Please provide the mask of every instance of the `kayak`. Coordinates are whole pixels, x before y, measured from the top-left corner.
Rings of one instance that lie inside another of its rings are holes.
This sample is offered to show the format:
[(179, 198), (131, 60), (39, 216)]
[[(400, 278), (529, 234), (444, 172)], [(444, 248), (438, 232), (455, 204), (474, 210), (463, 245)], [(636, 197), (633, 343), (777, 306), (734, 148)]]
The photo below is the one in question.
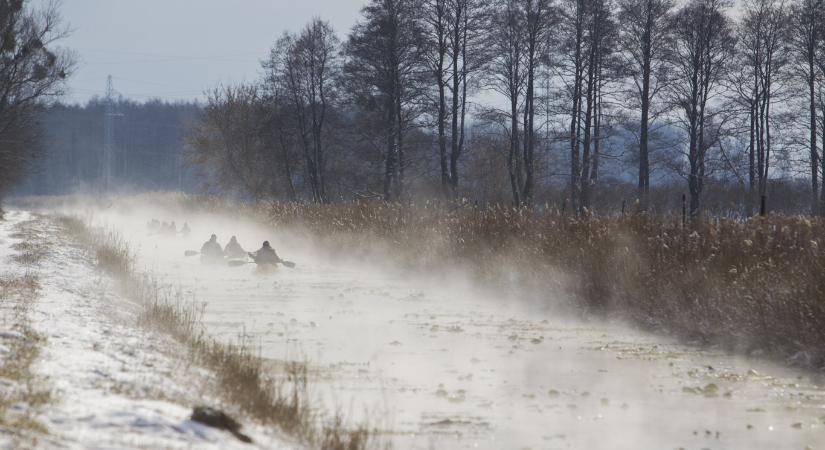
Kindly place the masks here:
[(259, 275), (265, 275), (275, 273), (278, 271), (278, 266), (274, 264), (268, 264), (256, 264), (255, 273)]
[(226, 254), (227, 258), (231, 260), (234, 259), (246, 259), (248, 255), (248, 253), (244, 251), (231, 251)]
[(223, 257), (209, 256), (205, 255), (201, 255), (200, 260), (201, 264), (206, 265), (214, 265), (216, 266), (221, 265), (225, 265), (225, 260)]

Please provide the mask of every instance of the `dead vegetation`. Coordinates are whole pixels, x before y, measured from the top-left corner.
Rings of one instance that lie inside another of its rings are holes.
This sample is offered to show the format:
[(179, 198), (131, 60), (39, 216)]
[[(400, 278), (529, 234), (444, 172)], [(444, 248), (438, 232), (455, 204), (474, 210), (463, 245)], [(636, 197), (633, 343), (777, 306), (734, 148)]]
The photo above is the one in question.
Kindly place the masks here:
[[(19, 275), (0, 275), (0, 312), (2, 319), (3, 332), (0, 336), (0, 343), (5, 351), (0, 360), (0, 380), (3, 380), (3, 388), (0, 392), (0, 428), (13, 435), (14, 444), (23, 447), (35, 446), (39, 435), (47, 432), (45, 426), (36, 419), (39, 411), (52, 401), (52, 394), (47, 384), (33, 372), (32, 367), (40, 354), (45, 338), (32, 328), (28, 315), (31, 304), (36, 300), (40, 286), (37, 275), (29, 271)], [(23, 241), (12, 246), (19, 252), (11, 258), (24, 265), (35, 265), (44, 254), (35, 241)]]
[[(646, 328), (677, 335), (691, 341), (748, 354), (762, 354), (809, 368), (825, 369), (825, 251), (825, 220), (774, 216), (745, 221), (707, 218), (682, 226), (680, 218), (639, 214), (584, 217), (565, 215), (557, 211), (430, 203), (411, 205), (376, 202), (325, 205), (277, 204), (270, 206), (274, 224), (308, 234), (325, 247), (351, 256), (380, 252), (402, 265), (436, 271), (451, 267), (466, 267), (480, 281), (535, 293), (560, 290), (590, 312), (618, 314)], [(553, 295), (545, 295), (549, 302), (557, 301)]]
[(140, 306), (139, 323), (145, 327), (163, 332), (185, 345), (194, 362), (214, 371), (217, 379), (216, 389), (221, 398), (247, 416), (255, 419), (265, 425), (273, 425), (313, 448), (328, 450), (358, 450), (368, 448), (370, 434), (364, 425), (350, 430), (340, 416), (329, 418), (313, 407), (306, 364), (297, 362), (288, 364), (284, 373), (274, 373), (248, 342), (242, 339), (236, 345), (217, 341), (205, 333), (201, 322), (202, 310), (198, 304), (185, 301), (181, 292), (163, 288), (151, 279), (138, 276), (131, 271), (133, 257), (124, 241), (115, 232), (89, 229), (77, 218), (61, 217), (60, 221), (66, 230), (75, 236), (96, 255), (98, 267), (121, 280), (125, 293)]
[(62, 228), (79, 240), (80, 244), (94, 252), (95, 264), (97, 268), (112, 276), (122, 278), (131, 274), (134, 256), (126, 243), (116, 231), (109, 229), (88, 229), (84, 222), (75, 217), (61, 216), (56, 219)]
[(10, 247), (17, 252), (12, 258), (16, 262), (26, 267), (34, 266), (46, 255), (47, 249), (46, 245), (37, 238), (34, 226), (37, 220), (31, 220), (20, 223), (16, 226), (16, 230), (10, 235), (11, 238), (21, 240)]

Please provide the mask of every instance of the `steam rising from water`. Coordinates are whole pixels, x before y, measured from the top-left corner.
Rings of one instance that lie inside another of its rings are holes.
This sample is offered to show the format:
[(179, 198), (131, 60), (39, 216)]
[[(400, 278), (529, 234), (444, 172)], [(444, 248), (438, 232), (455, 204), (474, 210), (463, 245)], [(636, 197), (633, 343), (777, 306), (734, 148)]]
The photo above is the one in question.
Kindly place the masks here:
[[(188, 297), (206, 303), (204, 320), (209, 333), (231, 342), (243, 334), (259, 346), (262, 357), (273, 359), (273, 372), (285, 358), (308, 360), (319, 405), (328, 410), (341, 409), (351, 421), (368, 420), (372, 426), (390, 431), (396, 448), (586, 448), (590, 449), (645, 448), (802, 448), (825, 444), (825, 392), (806, 376), (761, 362), (700, 350), (613, 324), (578, 321), (546, 305), (564, 302), (549, 292), (538, 302), (524, 301), (529, 295), (508, 296), (479, 289), (460, 270), (442, 275), (404, 273), (374, 255), (364, 259), (332, 256), (305, 237), (259, 224), (239, 215), (188, 214), (130, 200), (120, 208), (85, 208), (97, 224), (116, 228), (139, 254), (135, 267), (185, 291)], [(295, 261), (299, 266), (264, 276), (256, 275), (252, 264), (238, 268), (202, 266), (196, 257), (184, 258), (184, 250), (195, 250), (215, 232), (223, 246), (233, 234), (251, 252), (268, 239), (282, 258)], [(190, 224), (190, 237), (162, 237), (148, 232), (146, 222), (153, 218)]]

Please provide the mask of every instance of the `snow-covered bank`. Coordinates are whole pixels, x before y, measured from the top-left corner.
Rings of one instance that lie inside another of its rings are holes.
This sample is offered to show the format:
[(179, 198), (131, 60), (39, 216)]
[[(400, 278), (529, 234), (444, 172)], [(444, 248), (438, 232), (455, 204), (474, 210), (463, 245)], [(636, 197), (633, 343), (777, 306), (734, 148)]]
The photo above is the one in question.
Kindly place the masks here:
[[(241, 442), (230, 434), (189, 420), (193, 406), (203, 404), (219, 406), (210, 393), (211, 373), (190, 365), (182, 354), (186, 352), (168, 337), (151, 333), (136, 326), (137, 307), (118, 295), (114, 281), (97, 273), (90, 263), (87, 252), (73, 244), (50, 218), (39, 218), (26, 224), (26, 232), (48, 250), (40, 261), (27, 269), (9, 258), (15, 253), (11, 247), (21, 239), (12, 237), (15, 225), (32, 218), (27, 213), (11, 211), (0, 227), (0, 251), (4, 272), (17, 273), (29, 270), (38, 275), (40, 288), (28, 314), (32, 327), (46, 339), (33, 369), (51, 391), (52, 403), (43, 408), (35, 418), (45, 427), (45, 432), (33, 439), (28, 446), (71, 448), (213, 448), (218, 449), (291, 448), (280, 435), (271, 430), (248, 424), (243, 429), (255, 441), (252, 446)], [(19, 445), (1, 433), (0, 447), (15, 448)]]

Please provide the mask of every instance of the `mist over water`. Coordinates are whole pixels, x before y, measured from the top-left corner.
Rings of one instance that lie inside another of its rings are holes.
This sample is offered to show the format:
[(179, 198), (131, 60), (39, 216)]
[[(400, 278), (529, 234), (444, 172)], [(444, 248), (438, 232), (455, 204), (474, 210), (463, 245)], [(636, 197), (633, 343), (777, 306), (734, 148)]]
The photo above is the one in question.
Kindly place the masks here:
[[(241, 215), (187, 214), (153, 205), (151, 200), (136, 206), (134, 201), (116, 202), (124, 207), (72, 209), (122, 234), (136, 254), (136, 269), (184, 293), (185, 300), (204, 304), (203, 324), (209, 334), (230, 343), (246, 338), (269, 361), (276, 376), (288, 360), (306, 361), (310, 368), (310, 387), (322, 411), (340, 411), (351, 423), (368, 422), (397, 448), (570, 449), (692, 448), (739, 449), (817, 448), (825, 443), (825, 391), (816, 378), (755, 359), (745, 359), (684, 345), (660, 336), (647, 335), (620, 324), (573, 318), (548, 305), (566, 301), (551, 294), (532, 303), (523, 295), (505, 295), (476, 287), (458, 270), (450, 276), (404, 272), (374, 254), (364, 259), (342, 256), (317, 246), (304, 235), (258, 224)], [(214, 232), (223, 246), (233, 234), (247, 251), (257, 250), (268, 239), (281, 257), (298, 263), (295, 269), (281, 267), (272, 273), (258, 274), (253, 264), (236, 267), (202, 265), (197, 256), (184, 257), (185, 250), (197, 250)], [(176, 222), (178, 229), (187, 221), (192, 231), (191, 236), (164, 237), (148, 230), (146, 224), (151, 219)]]

